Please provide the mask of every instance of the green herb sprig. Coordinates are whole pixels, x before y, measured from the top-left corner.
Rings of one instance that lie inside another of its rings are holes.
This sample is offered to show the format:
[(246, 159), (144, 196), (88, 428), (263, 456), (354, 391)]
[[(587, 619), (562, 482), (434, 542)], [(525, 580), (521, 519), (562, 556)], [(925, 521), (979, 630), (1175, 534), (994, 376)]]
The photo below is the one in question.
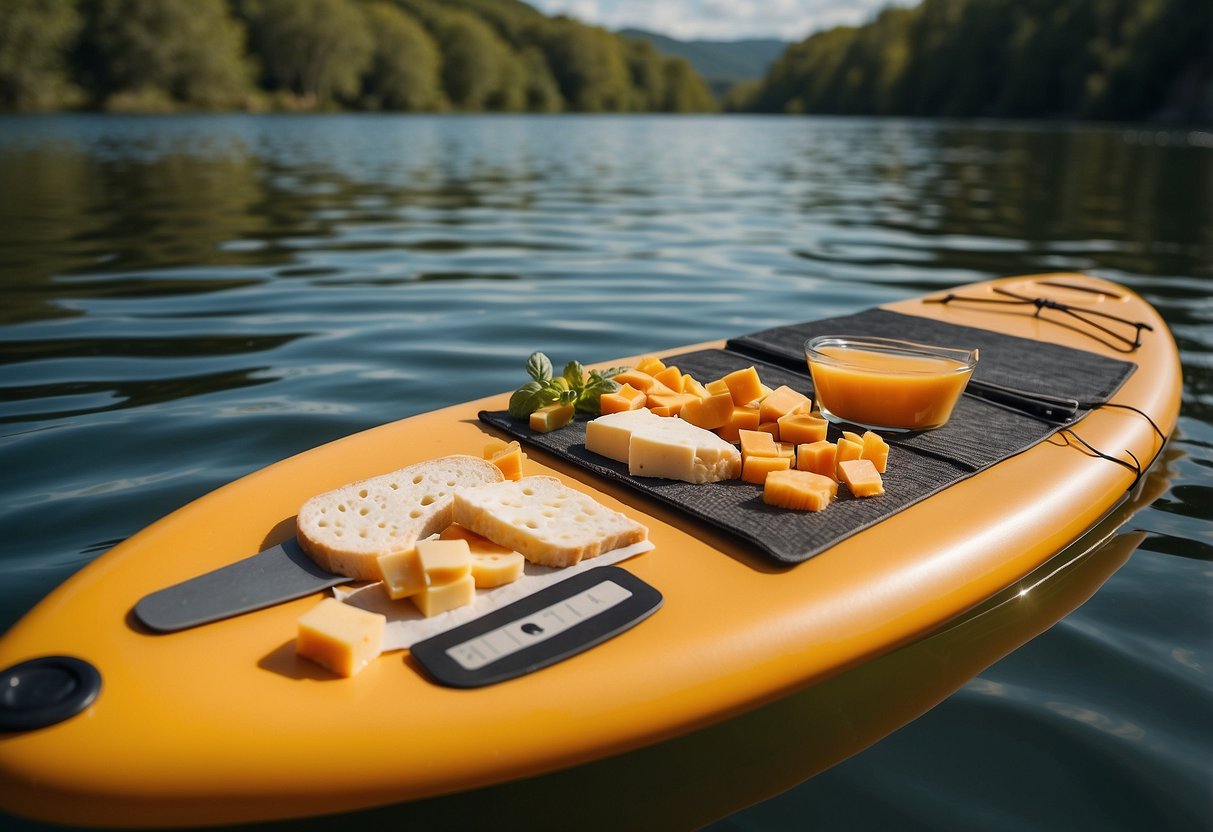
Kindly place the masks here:
[(531, 379), (515, 390), (510, 399), (509, 412), (512, 418), (525, 419), (538, 408), (553, 404), (573, 404), (578, 411), (594, 414), (601, 413), (600, 396), (604, 393), (616, 392), (621, 386), (611, 378), (629, 368), (620, 366), (602, 370), (590, 370), (588, 376), (581, 362), (573, 361), (567, 363), (560, 376), (555, 376), (551, 360), (543, 352), (533, 352), (526, 362), (526, 370)]

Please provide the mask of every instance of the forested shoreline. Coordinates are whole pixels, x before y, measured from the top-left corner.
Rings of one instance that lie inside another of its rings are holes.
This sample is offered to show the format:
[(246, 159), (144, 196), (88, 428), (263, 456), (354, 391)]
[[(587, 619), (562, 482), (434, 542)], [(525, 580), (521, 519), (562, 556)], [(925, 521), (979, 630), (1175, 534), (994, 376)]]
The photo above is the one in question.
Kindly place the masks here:
[(1186, 123), (1213, 122), (1213, 4), (1205, 0), (924, 0), (915, 7), (888, 7), (867, 24), (820, 31), (786, 49), (763, 77), (736, 85), (718, 100), (687, 59), (664, 55), (648, 40), (624, 36), (562, 16), (548, 17), (521, 0), (0, 0), (0, 111), (96, 110), (109, 112), (244, 111), (565, 112), (732, 112), (1162, 121)]
[(743, 111), (831, 114), (1116, 120), (1213, 121), (1213, 3), (1208, 0), (925, 0), (913, 8), (888, 8), (863, 27), (840, 27), (817, 33), (786, 50), (762, 80), (731, 91), (728, 108)]
[(716, 101), (686, 60), (663, 56), (651, 45), (562, 17), (548, 17), (519, 0), (3, 0), (0, 4), (0, 109), (22, 111), (77, 109), (129, 112), (196, 110), (345, 110), (558, 112), (643, 111), (676, 112), (716, 110)]

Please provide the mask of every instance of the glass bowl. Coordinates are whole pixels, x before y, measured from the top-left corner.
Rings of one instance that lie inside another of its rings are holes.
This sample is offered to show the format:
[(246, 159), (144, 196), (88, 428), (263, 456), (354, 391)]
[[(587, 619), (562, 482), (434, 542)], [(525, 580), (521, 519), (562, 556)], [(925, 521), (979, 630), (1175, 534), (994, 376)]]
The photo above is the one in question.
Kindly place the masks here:
[(829, 335), (816, 337), (805, 341), (805, 355), (813, 381), (817, 404), (826, 419), (878, 430), (921, 431), (940, 427), (947, 422), (978, 361), (978, 350), (942, 347), (886, 338), (863, 336)]

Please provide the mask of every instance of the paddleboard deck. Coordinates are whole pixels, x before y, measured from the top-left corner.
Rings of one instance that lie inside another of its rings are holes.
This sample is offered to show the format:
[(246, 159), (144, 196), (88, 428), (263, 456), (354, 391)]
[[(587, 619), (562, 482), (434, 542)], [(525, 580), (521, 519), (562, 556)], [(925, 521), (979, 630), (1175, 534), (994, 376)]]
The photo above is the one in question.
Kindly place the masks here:
[[(492, 429), (477, 415), (506, 408), (507, 394), (427, 413), (350, 436), (263, 469), (193, 502), (114, 548), (56, 589), (0, 640), (0, 669), (40, 656), (77, 656), (100, 672), (100, 692), (81, 713), (49, 727), (0, 734), (0, 802), (7, 811), (60, 823), (123, 826), (193, 826), (329, 814), (447, 794), (551, 772), (685, 735), (828, 679), (925, 636), (1033, 572), (1117, 505), (1161, 449), (1177, 420), (1182, 382), (1175, 343), (1157, 312), (1129, 290), (1094, 277), (1065, 274), (993, 280), (884, 306), (889, 313), (981, 329), (1105, 356), (1134, 365), (1107, 400), (1033, 444), (844, 537), (795, 566), (627, 481), (601, 476), (561, 454), (532, 450), (525, 473), (550, 475), (645, 524), (655, 548), (620, 565), (662, 595), (663, 605), (641, 623), (570, 659), (499, 684), (466, 690), (433, 684), (408, 651), (386, 653), (353, 678), (338, 678), (294, 653), (295, 620), (323, 597), (320, 593), (180, 632), (159, 635), (141, 626), (131, 610), (141, 598), (288, 540), (299, 505), (316, 493), (439, 455), (479, 452)], [(1007, 292), (1044, 303), (1003, 305)], [(723, 341), (666, 351), (722, 350)], [(895, 469), (885, 478), (888, 492), (897, 488)]]

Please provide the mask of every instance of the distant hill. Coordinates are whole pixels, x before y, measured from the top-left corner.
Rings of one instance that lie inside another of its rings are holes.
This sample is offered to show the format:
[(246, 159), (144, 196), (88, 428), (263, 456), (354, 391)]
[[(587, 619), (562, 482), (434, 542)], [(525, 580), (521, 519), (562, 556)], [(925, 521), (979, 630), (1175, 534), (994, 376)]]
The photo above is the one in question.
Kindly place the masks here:
[(762, 78), (773, 63), (791, 44), (777, 39), (753, 39), (729, 41), (703, 40), (684, 41), (644, 30), (628, 28), (617, 32), (622, 37), (648, 41), (662, 54), (685, 58), (719, 96), (735, 82)]

